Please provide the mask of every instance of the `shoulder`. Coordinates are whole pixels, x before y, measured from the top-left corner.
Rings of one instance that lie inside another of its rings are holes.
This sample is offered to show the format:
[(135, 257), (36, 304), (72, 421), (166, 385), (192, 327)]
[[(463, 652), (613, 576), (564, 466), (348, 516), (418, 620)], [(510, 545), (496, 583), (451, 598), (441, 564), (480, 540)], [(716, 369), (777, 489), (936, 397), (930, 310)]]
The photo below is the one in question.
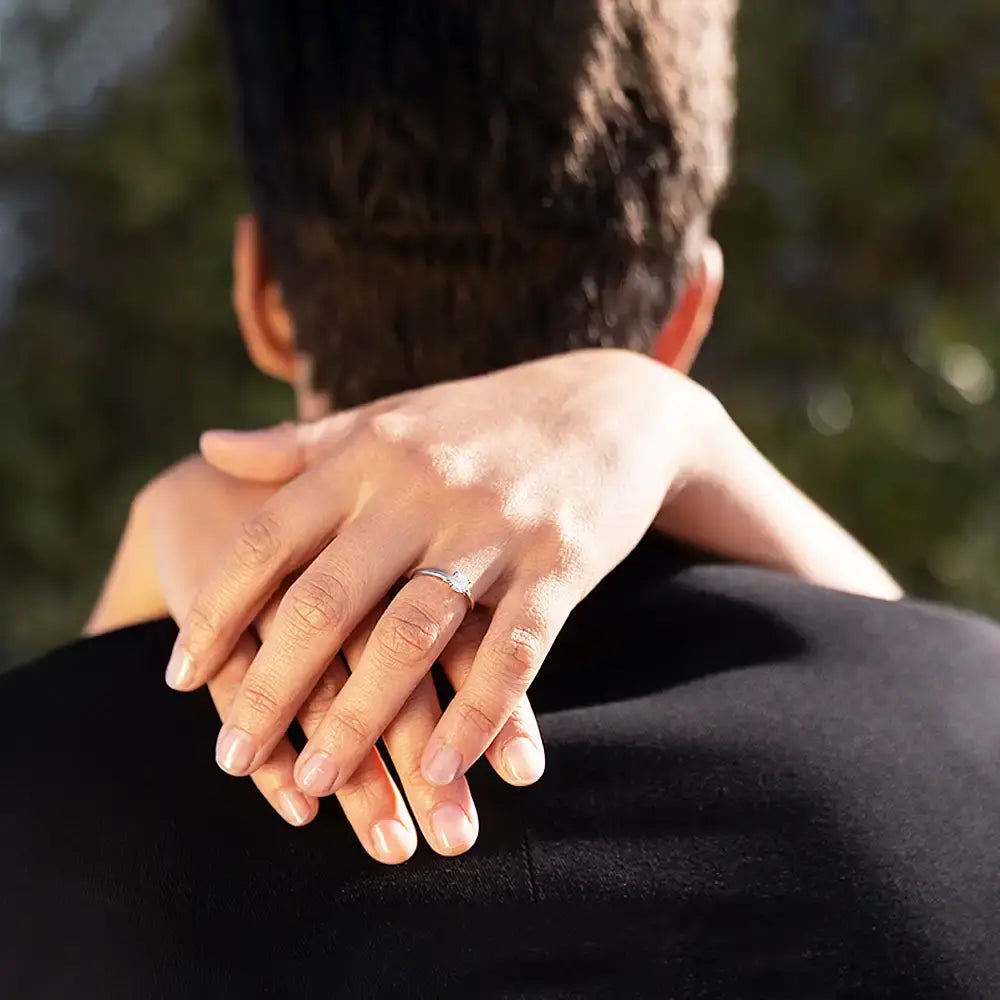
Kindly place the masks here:
[(142, 672), (145, 664), (159, 665), (161, 659), (164, 667), (176, 634), (176, 627), (170, 619), (163, 618), (107, 631), (98, 635), (82, 637), (45, 653), (35, 659), (14, 666), (0, 674), (0, 708), (10, 706), (14, 692), (26, 687), (48, 687), (50, 681), (71, 675), (85, 685), (99, 673), (106, 673), (110, 679), (124, 671)]

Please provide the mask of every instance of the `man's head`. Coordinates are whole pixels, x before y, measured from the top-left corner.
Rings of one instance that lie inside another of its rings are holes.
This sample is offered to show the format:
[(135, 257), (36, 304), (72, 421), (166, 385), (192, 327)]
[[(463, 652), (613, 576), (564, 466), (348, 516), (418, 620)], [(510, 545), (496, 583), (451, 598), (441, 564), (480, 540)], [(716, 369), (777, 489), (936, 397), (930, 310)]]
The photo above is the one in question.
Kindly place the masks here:
[(220, 0), (235, 82), (236, 105), (256, 216), (237, 227), (236, 297), (242, 325), (258, 364), (276, 374), (289, 375), (294, 351), (308, 359), (309, 378), (340, 407), (442, 379), (464, 376), (580, 346), (613, 345), (649, 351), (674, 309), (671, 342), (682, 356), (706, 326), (721, 277), (721, 261), (707, 236), (710, 214), (727, 177), (733, 103), (732, 31), (736, 0), (367, 0), (333, 3), (316, 0)]

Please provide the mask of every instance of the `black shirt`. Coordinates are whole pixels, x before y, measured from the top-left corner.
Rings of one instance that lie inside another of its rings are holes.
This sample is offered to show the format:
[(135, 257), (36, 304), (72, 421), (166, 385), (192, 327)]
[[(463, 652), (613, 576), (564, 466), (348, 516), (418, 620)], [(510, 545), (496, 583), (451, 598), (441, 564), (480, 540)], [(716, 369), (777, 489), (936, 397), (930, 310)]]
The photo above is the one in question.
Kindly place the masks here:
[(654, 998), (1000, 997), (1000, 628), (973, 617), (918, 603), (889, 604), (825, 591), (768, 571), (694, 563), (650, 537), (574, 613), (530, 692), (546, 746), (547, 774), (533, 788), (509, 788), (481, 761), (469, 775), (481, 822), (480, 840), (467, 855), (446, 860), (424, 846), (402, 867), (382, 867), (364, 852), (332, 799), (306, 829), (291, 829), (272, 813), (249, 781), (227, 777), (212, 762), (218, 719), (206, 693), (175, 695), (161, 677), (176, 630), (164, 621), (77, 643), (0, 678), (0, 996), (13, 998), (362, 997), (648, 997)]

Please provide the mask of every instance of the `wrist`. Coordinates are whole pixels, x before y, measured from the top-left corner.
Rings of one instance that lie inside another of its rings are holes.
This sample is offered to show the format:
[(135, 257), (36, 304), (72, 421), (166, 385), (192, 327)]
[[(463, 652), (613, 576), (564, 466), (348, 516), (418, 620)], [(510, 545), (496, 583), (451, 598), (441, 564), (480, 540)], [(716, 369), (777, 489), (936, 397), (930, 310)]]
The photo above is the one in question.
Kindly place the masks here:
[(720, 405), (704, 426), (703, 453), (693, 461), (683, 482), (668, 495), (655, 525), (659, 530), (705, 551), (739, 562), (757, 565), (793, 574), (818, 585), (893, 601), (903, 595), (901, 589), (875, 558), (849, 533), (807, 497), (764, 457)]
[(662, 370), (653, 408), (659, 419), (658, 438), (667, 477), (660, 514), (685, 492), (721, 489), (729, 491), (750, 472), (750, 459), (756, 450), (738, 427), (718, 397), (698, 383), (657, 363)]

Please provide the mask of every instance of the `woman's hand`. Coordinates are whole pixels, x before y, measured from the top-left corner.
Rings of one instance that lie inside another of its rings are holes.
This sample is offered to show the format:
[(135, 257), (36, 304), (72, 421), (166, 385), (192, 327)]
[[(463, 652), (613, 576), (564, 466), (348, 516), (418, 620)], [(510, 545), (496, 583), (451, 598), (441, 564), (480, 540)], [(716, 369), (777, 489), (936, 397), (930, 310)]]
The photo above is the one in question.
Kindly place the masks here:
[[(133, 504), (130, 538), (122, 548), (152, 561), (165, 609), (179, 621), (188, 611), (199, 587), (220, 554), (234, 527), (253, 515), (274, 492), (274, 488), (240, 482), (193, 458), (174, 466), (146, 487)], [(468, 785), (463, 779), (442, 790), (420, 779), (419, 756), (441, 713), (432, 688), (411, 699), (382, 735), (414, 814), (429, 844), (441, 854), (454, 854), (467, 849), (476, 838), (478, 821)], [(409, 858), (416, 846), (416, 832), (402, 795), (377, 749), (372, 747), (353, 776), (337, 793), (341, 806), (365, 849), (380, 862), (397, 863)], [(264, 797), (290, 823), (301, 826), (311, 820), (317, 812), (317, 799), (296, 788), (293, 773), (296, 754), (288, 738), (282, 738), (252, 778)], [(334, 657), (298, 711), (298, 720), (307, 737), (313, 734), (349, 675), (348, 663), (357, 662), (374, 622), (367, 622), (348, 638), (340, 656)], [(278, 605), (277, 597), (262, 609), (254, 624), (240, 638), (226, 664), (207, 684), (220, 715), (226, 715), (259, 646), (258, 635), (268, 636)]]
[[(456, 695), (428, 742), (420, 768), (426, 780), (443, 787), (457, 778), (491, 745), (500, 774), (517, 783), (533, 782), (542, 772), (542, 747), (524, 694), (571, 609), (637, 544), (663, 504), (666, 493), (710, 446), (719, 406), (696, 384), (643, 357), (619, 351), (587, 351), (416, 392), (328, 418), (310, 429), (311, 446), (289, 431), (294, 447), (280, 449), (266, 471), (276, 479), (309, 468), (272, 497), (243, 527), (196, 600), (181, 630), (168, 678), (177, 688), (192, 689), (213, 676), (249, 623), (289, 574), (308, 566), (283, 597), (274, 622), (228, 713), (219, 741), (219, 763), (233, 774), (251, 773), (267, 758), (323, 670), (360, 623), (397, 586), (348, 680), (298, 760), (296, 775), (300, 788), (318, 796), (339, 790), (439, 658), (446, 664), (457, 632), (462, 653), (452, 663)], [(466, 599), (436, 578), (410, 575), (422, 566), (463, 573), (471, 582), (478, 613), (469, 617)], [(205, 455), (222, 469), (240, 453), (217, 435), (205, 438)]]
[[(462, 655), (450, 663), (456, 695), (428, 741), (420, 767), (425, 780), (443, 787), (462, 775), (485, 750), (508, 781), (532, 782), (542, 770), (542, 747), (524, 694), (571, 609), (631, 550), (654, 520), (676, 509), (682, 537), (713, 541), (721, 554), (799, 571), (810, 578), (892, 596), (893, 583), (862, 549), (778, 475), (738, 432), (714, 397), (689, 379), (644, 357), (621, 351), (584, 351), (381, 401), (301, 428), (288, 427), (259, 436), (207, 434), (202, 451), (220, 469), (277, 480), (300, 473), (246, 522), (184, 621), (167, 676), (175, 687), (190, 690), (214, 675), (244, 630), (289, 574), (309, 566), (282, 597), (275, 621), (229, 710), (218, 744), (218, 762), (233, 774), (252, 773), (267, 758), (324, 669), (358, 626), (396, 588), (347, 680), (296, 763), (296, 781), (308, 794), (325, 795), (342, 787), (439, 658), (447, 665), (456, 634)], [(478, 610), (470, 617), (465, 599), (439, 579), (411, 573), (428, 567), (466, 575)], [(848, 540), (852, 545), (844, 573), (824, 565)], [(769, 515), (769, 491), (775, 492), (778, 517)], [(784, 522), (791, 517), (790, 544), (782, 540)]]

